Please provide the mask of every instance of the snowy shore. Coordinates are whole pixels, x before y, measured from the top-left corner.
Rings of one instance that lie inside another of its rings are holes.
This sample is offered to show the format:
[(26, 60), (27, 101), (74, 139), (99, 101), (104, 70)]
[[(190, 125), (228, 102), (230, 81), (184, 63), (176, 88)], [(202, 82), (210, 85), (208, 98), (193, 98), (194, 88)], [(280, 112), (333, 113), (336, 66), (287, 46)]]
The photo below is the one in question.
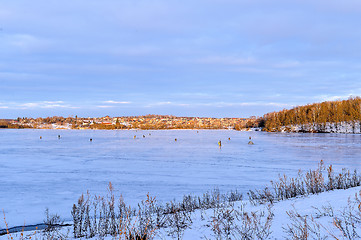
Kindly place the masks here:
[[(342, 219), (342, 213), (346, 211), (355, 197), (355, 195), (359, 195), (361, 191), (361, 187), (357, 187), (345, 190), (336, 190), (313, 195), (276, 202), (272, 207), (273, 217), (269, 231), (270, 235), (266, 239), (284, 239), (293, 237), (287, 233), (287, 229), (294, 223), (289, 214), (295, 213), (301, 217), (306, 217), (309, 225), (315, 229), (318, 233), (313, 233), (309, 228), (309, 238), (314, 239), (316, 234), (320, 236), (329, 236), (333, 235), (338, 237), (342, 237), (342, 233), (334, 224), (334, 217), (338, 216)], [(182, 239), (212, 239), (216, 237), (215, 233), (210, 226), (212, 225), (212, 217), (214, 214), (214, 209), (197, 210), (191, 214), (192, 222), (191, 226), (184, 231)], [(246, 200), (241, 202), (236, 202), (232, 209), (235, 211), (260, 213), (260, 211), (266, 211), (266, 205), (253, 206)], [(168, 229), (161, 229), (157, 231), (154, 239), (173, 239), (169, 236)], [(44, 237), (42, 231), (29, 231), (22, 233), (26, 236), (32, 236), (32, 239), (41, 239)], [(64, 227), (59, 231), (63, 234), (69, 236), (65, 239), (74, 239), (72, 236), (72, 227)], [(21, 239), (21, 233), (14, 233), (10, 235), (15, 239)], [(2, 235), (0, 240), (8, 239), (9, 235)], [(107, 240), (114, 239), (119, 239), (109, 236), (103, 238)], [(357, 228), (357, 234), (361, 234), (360, 228)], [(236, 235), (230, 239), (238, 239)], [(98, 239), (97, 236), (91, 239)]]
[(313, 123), (298, 125), (294, 125), (284, 126), (279, 129), (283, 132), (310, 132), (331, 133), (341, 133), (356, 134), (360, 134), (361, 132), (361, 123), (357, 121), (349, 121), (351, 122), (347, 122), (331, 123), (329, 122), (321, 124), (319, 123)]

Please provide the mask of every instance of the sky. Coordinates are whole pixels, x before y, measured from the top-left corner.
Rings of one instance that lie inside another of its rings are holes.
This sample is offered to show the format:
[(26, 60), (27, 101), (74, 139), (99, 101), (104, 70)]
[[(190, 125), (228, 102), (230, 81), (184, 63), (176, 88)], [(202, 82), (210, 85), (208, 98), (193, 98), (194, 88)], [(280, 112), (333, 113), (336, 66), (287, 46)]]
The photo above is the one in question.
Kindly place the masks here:
[(129, 116), (151, 114), (163, 114), (179, 116), (239, 117), (260, 116), (266, 113), (305, 104), (361, 96), (361, 1), (357, 0), (272, 0), (88, 0), (1, 0), (0, 5), (0, 118), (63, 116), (93, 117), (100, 116)]

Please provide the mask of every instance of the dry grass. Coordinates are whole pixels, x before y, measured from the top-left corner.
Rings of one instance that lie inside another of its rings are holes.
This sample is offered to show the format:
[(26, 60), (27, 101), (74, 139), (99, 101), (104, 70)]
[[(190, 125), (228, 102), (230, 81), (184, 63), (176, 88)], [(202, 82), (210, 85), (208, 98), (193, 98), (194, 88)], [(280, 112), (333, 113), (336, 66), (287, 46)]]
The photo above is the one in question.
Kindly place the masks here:
[[(271, 181), (271, 187), (266, 187), (263, 189), (254, 191), (250, 190), (248, 194), (250, 201), (254, 204), (273, 203), (277, 201), (283, 200), (300, 196), (319, 193), (336, 189), (347, 189), (361, 185), (361, 176), (355, 169), (352, 174), (349, 170), (343, 169), (340, 173), (336, 174), (333, 169), (332, 165), (325, 168), (323, 161), (320, 161), (316, 170), (308, 170), (305, 175), (300, 169), (296, 178), (289, 178), (285, 175), (279, 177), (278, 181)], [(325, 177), (325, 172), (327, 169), (327, 177)]]
[(6, 228), (6, 233), (8, 240), (18, 239), (19, 240), (23, 240), (32, 239), (37, 240), (37, 226), (35, 231), (29, 234), (25, 234), (24, 229), (25, 227), (25, 223), (24, 222), (24, 226), (21, 231), (21, 232), (16, 234), (12, 234), (9, 229), (8, 222), (6, 221), (6, 217), (4, 209), (3, 210), (3, 218)]
[(314, 208), (318, 211), (314, 214), (308, 215), (302, 215), (295, 209), (287, 212), (290, 222), (284, 229), (288, 239), (316, 239), (320, 240), (332, 238), (336, 240), (343, 239), (353, 240), (354, 239), (361, 239), (361, 190), (352, 198), (349, 198), (346, 206), (336, 212), (331, 205), (324, 206), (320, 209)]
[(155, 198), (147, 194), (146, 199), (140, 202), (136, 208), (132, 208), (126, 205), (122, 197), (115, 198), (113, 186), (109, 182), (108, 193), (106, 196), (91, 196), (89, 192), (85, 195), (81, 195), (77, 203), (73, 205), (72, 215), (73, 217), (73, 237), (78, 238), (85, 237), (89, 238), (97, 236), (102, 237), (110, 235), (118, 239), (153, 239), (160, 228), (165, 229), (168, 235), (177, 239), (181, 239), (185, 230), (189, 228), (192, 224), (192, 214), (195, 210), (200, 209), (204, 210), (216, 207), (221, 204), (225, 207), (231, 206), (233, 202), (238, 201), (242, 199), (242, 195), (236, 191), (230, 192), (225, 194), (221, 194), (218, 189), (205, 193), (200, 197), (189, 195), (184, 196), (180, 202), (172, 201), (165, 204), (158, 203)]
[(113, 186), (109, 182), (108, 193), (106, 196), (91, 196), (88, 192), (85, 196), (83, 195), (79, 198), (77, 204), (74, 204), (72, 212), (73, 220), (73, 234), (75, 238), (79, 238), (83, 237), (90, 238), (97, 236), (102, 237), (110, 235), (118, 239), (153, 239), (156, 228), (155, 219), (154, 221), (152, 213), (156, 200), (148, 194), (146, 200), (141, 202), (137, 211), (125, 205), (122, 195), (116, 199)]

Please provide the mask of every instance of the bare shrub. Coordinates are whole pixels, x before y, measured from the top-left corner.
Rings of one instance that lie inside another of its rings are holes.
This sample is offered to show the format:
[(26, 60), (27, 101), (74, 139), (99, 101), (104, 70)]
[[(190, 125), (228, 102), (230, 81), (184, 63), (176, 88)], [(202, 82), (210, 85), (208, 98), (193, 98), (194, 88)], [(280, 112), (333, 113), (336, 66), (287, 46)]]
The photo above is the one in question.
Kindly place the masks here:
[(271, 181), (271, 184), (273, 188), (275, 196), (277, 196), (278, 199), (282, 200), (291, 198), (295, 197), (299, 195), (304, 195), (306, 191), (304, 186), (304, 182), (302, 180), (302, 173), (300, 170), (297, 177), (295, 178), (291, 178), (289, 179), (285, 174), (281, 177), (279, 177), (279, 181), (275, 182)]
[(210, 225), (216, 239), (230, 239), (236, 235), (238, 231), (238, 227), (235, 220), (238, 218), (238, 213), (233, 207), (229, 208), (225, 208), (224, 206), (218, 206), (213, 209), (213, 216), (211, 217), (211, 221)]
[(173, 202), (170, 203), (171, 207), (171, 211), (165, 214), (165, 222), (164, 220), (165, 225), (164, 225), (168, 233), (168, 235), (173, 237), (179, 240), (182, 239), (185, 230), (189, 228), (193, 222), (192, 223), (191, 212), (189, 211), (185, 211), (180, 208), (178, 204), (177, 204)]
[(306, 188), (306, 192), (309, 194), (313, 194), (323, 192), (325, 189), (325, 185), (324, 181), (323, 172), (325, 170), (324, 166), (323, 161), (320, 161), (316, 170), (309, 170), (306, 174), (304, 180), (304, 181)]
[(240, 239), (244, 240), (259, 239), (266, 239), (270, 236), (273, 217), (272, 205), (267, 205), (266, 209), (262, 210), (254, 211), (249, 212), (245, 210), (245, 205), (242, 201), (236, 209), (233, 205), (226, 207), (222, 204), (213, 209), (213, 214), (208, 221), (210, 223), (206, 226), (210, 227), (213, 233), (213, 237), (218, 240), (223, 239)]
[[(146, 202), (144, 201), (142, 206), (139, 206), (138, 215), (135, 210), (125, 204), (122, 196), (120, 196), (117, 202), (114, 193), (114, 188), (110, 182), (108, 188), (108, 193), (105, 197), (99, 196), (95, 196), (91, 197), (89, 193), (80, 197), (77, 203), (73, 205), (72, 213), (73, 219), (73, 228), (74, 238), (79, 238), (83, 237), (90, 238), (96, 236), (103, 237), (107, 235), (116, 236), (120, 239), (152, 239), (156, 226), (152, 219), (152, 215), (155, 202), (155, 198), (151, 198), (148, 193)], [(152, 226), (149, 225), (151, 222)]]
[(258, 211), (247, 212), (243, 210), (239, 217), (240, 223), (238, 229), (238, 234), (240, 237), (240, 239), (250, 240), (253, 239), (258, 239), (260, 240), (267, 239), (271, 233), (271, 228), (272, 222), (274, 215), (272, 209), (272, 205), (268, 205), (266, 211), (262, 210)]
[(12, 234), (13, 232), (9, 228), (4, 209), (2, 209), (3, 214), (3, 218), (5, 225), (6, 229), (5, 227), (6, 232), (4, 233), (0, 231), (0, 236), (3, 235), (7, 235), (7, 238), (10, 240), (15, 239), (15, 238), (20, 240), (31, 239), (37, 239), (37, 233), (38, 229), (36, 226), (36, 230), (34, 232), (27, 234), (26, 235), (24, 231), (25, 229), (25, 223), (24, 221), (24, 225), (20, 233), (16, 233)]
[(308, 216), (308, 215), (303, 216), (298, 213), (297, 210), (293, 209), (294, 210), (286, 211), (286, 212), (289, 218), (290, 222), (284, 229), (287, 235), (287, 239), (300, 240), (313, 239), (322, 240), (327, 238), (327, 236), (323, 234), (321, 230), (323, 227), (322, 225), (318, 223), (312, 215)]
[(329, 204), (326, 206), (322, 206), (321, 209), (316, 207), (311, 207), (317, 211), (318, 212), (316, 212), (314, 217), (316, 218), (327, 217), (334, 217), (335, 215), (333, 207)]
[(185, 230), (191, 226), (192, 222), (191, 214), (196, 210), (204, 210), (216, 207), (222, 205), (225, 207), (233, 206), (233, 202), (243, 199), (242, 194), (236, 191), (233, 191), (223, 194), (217, 189), (205, 193), (201, 196), (185, 195), (181, 201), (171, 201), (163, 205), (157, 202), (155, 198), (147, 194), (147, 198), (139, 203), (136, 210), (126, 206), (121, 195), (116, 204), (113, 187), (110, 182), (108, 188), (108, 193), (105, 197), (99, 196), (92, 197), (89, 193), (80, 197), (77, 203), (73, 205), (72, 213), (73, 219), (73, 231), (75, 239), (83, 237), (90, 238), (96, 236), (102, 237), (109, 235), (122, 239), (151, 239), (156, 235), (156, 231), (160, 228), (166, 229), (168, 235), (176, 238), (181, 239)]
[(152, 236), (158, 228), (158, 225), (162, 225), (160, 223), (160, 218), (156, 217), (159, 216), (154, 214), (157, 210), (157, 206), (156, 204), (157, 202), (155, 197), (151, 197), (149, 193), (148, 193), (146, 197), (146, 200), (141, 201), (141, 202), (138, 206), (138, 228), (139, 230), (138, 235), (145, 237), (148, 239)]
[(164, 205), (158, 204), (155, 211), (165, 214), (169, 213), (174, 211), (174, 206), (176, 206), (179, 211), (183, 211), (192, 212), (196, 210), (200, 209), (204, 210), (213, 208), (217, 206), (222, 203), (228, 206), (231, 206), (233, 202), (240, 201), (243, 199), (243, 195), (236, 191), (232, 191), (222, 194), (217, 188), (212, 191), (208, 191), (201, 196), (185, 195), (182, 200), (183, 201), (178, 202), (174, 201), (169, 202)]
[(342, 210), (340, 216), (333, 216), (333, 227), (337, 230), (339, 234), (337, 234), (329, 230), (328, 230), (333, 238), (338, 239), (340, 234), (344, 239), (349, 239), (349, 240), (353, 239), (360, 238), (360, 232), (358, 231), (361, 227), (361, 191), (355, 195), (354, 199), (349, 198), (347, 206)]
[[(289, 239), (325, 239), (331, 237), (337, 240), (340, 239), (348, 239), (348, 240), (361, 238), (360, 232), (361, 224), (361, 191), (353, 198), (349, 198), (347, 205), (340, 212), (336, 213), (332, 206), (330, 205), (319, 208), (313, 208), (317, 210), (316, 215), (300, 215), (295, 209), (287, 212), (291, 223), (284, 229)], [(329, 217), (332, 223), (333, 224), (325, 226), (319, 223), (317, 219), (323, 218), (321, 217)]]
[[(332, 165), (326, 168), (325, 169), (323, 161), (320, 161), (316, 170), (308, 170), (304, 176), (300, 169), (296, 178), (289, 178), (285, 175), (279, 177), (278, 181), (271, 181), (272, 188), (266, 187), (260, 190), (251, 190), (247, 193), (249, 197), (250, 202), (255, 205), (258, 204), (262, 204), (267, 202), (272, 203), (278, 201), (305, 195), (315, 194), (336, 189), (347, 189), (352, 187), (361, 186), (361, 175), (356, 170), (351, 174), (350, 170), (343, 169), (340, 173), (336, 174), (333, 169)], [(324, 172), (327, 169), (327, 181), (325, 181)]]
[(44, 223), (45, 227), (42, 231), (42, 235), (46, 238), (44, 239), (61, 240), (66, 239), (68, 238), (68, 234), (62, 233), (60, 230), (63, 225), (64, 227), (64, 222), (60, 217), (58, 214), (50, 214), (48, 208), (45, 211), (45, 216)]

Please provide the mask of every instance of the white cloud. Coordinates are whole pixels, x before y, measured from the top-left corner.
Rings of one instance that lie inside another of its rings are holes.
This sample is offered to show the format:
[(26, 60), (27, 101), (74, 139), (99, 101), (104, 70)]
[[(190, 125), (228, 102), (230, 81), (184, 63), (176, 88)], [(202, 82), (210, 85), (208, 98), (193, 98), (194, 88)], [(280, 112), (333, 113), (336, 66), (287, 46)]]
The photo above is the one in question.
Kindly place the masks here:
[(95, 107), (99, 108), (114, 108), (114, 106), (104, 105), (99, 105)]
[(16, 103), (12, 102), (7, 104), (8, 106), (8, 108), (15, 109), (52, 109), (61, 108), (76, 109), (80, 107), (75, 106), (65, 103), (62, 101), (40, 101), (38, 102), (34, 102), (20, 103)]
[(148, 108), (160, 106), (171, 105), (177, 105), (179, 104), (175, 103), (169, 101), (166, 101), (162, 102), (158, 102), (150, 103), (144, 106)]
[(290, 107), (294, 106), (294, 105), (282, 103), (270, 102), (239, 102), (241, 103), (233, 102), (213, 102), (215, 103), (198, 104), (201, 105), (207, 106), (224, 107), (233, 107), (256, 106), (266, 106), (283, 107)]
[(277, 68), (289, 68), (300, 67), (301, 65), (302, 64), (298, 61), (286, 61), (282, 62), (274, 64), (274, 67)]
[[(26, 52), (30, 52), (47, 49), (51, 43), (47, 40), (31, 34), (22, 33), (10, 34), (5, 33), (5, 34), (1, 36), (2, 38), (2, 43), (0, 49), (1, 49), (5, 52), (13, 50), (18, 51)], [(6, 29), (2, 31), (3, 32), (7, 31), (6, 30)]]
[(256, 63), (256, 60), (254, 58), (250, 57), (243, 58), (239, 57), (229, 56), (207, 56), (209, 57), (200, 58), (195, 60), (196, 63), (207, 64), (212, 64), (231, 65), (247, 65), (251, 64)]
[(153, 105), (166, 105), (175, 104), (169, 101), (165, 101), (167, 102), (158, 102)]
[(345, 95), (324, 95), (316, 96), (315, 98), (319, 101), (332, 101), (341, 100), (345, 100), (353, 96), (358, 96), (354, 94), (347, 94)]
[(165, 102), (154, 102), (156, 103), (151, 103), (145, 106), (148, 107), (164, 106), (166, 105), (170, 106), (187, 107), (237, 107), (256, 106), (264, 106), (285, 107), (291, 107), (295, 106), (291, 104), (272, 102), (218, 102), (198, 103), (185, 103)]
[(113, 108), (116, 106), (104, 105), (99, 105), (95, 107), (99, 108)]
[(123, 56), (123, 55), (128, 56), (136, 56), (134, 57), (143, 56), (148, 56), (152, 55), (156, 53), (160, 53), (161, 49), (160, 47), (154, 46), (146, 46), (142, 45), (136, 46), (129, 45), (125, 47), (124, 46), (112, 48), (108, 48), (109, 54)]
[(132, 102), (126, 101), (119, 101), (107, 100), (109, 101), (104, 101), (104, 103), (115, 104), (129, 104)]

